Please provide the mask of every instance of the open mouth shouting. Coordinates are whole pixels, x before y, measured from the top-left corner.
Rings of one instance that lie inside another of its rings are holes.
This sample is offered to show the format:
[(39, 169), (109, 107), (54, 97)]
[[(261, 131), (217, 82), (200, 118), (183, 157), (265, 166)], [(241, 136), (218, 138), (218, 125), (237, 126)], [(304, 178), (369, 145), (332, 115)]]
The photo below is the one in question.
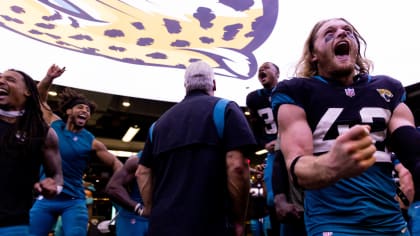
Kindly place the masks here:
[(346, 41), (341, 41), (336, 44), (334, 48), (334, 52), (336, 56), (348, 56), (350, 52), (350, 46), (348, 42)]

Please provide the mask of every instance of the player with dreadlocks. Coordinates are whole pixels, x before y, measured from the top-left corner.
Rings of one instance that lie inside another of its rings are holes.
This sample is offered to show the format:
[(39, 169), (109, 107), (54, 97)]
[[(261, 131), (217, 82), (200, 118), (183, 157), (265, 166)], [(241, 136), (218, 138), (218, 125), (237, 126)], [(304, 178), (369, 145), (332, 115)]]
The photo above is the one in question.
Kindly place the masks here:
[[(60, 192), (63, 183), (60, 154), (58, 148), (58, 141), (56, 133), (45, 122), (42, 117), (42, 112), (39, 103), (39, 97), (35, 82), (30, 76), (20, 70), (10, 69), (0, 74), (0, 181), (0, 188), (3, 192), (0, 196), (0, 235), (29, 235), (29, 211), (33, 202), (33, 193), (40, 194), (47, 198), (53, 197)], [(41, 164), (45, 170), (46, 178), (39, 182), (39, 172)]]

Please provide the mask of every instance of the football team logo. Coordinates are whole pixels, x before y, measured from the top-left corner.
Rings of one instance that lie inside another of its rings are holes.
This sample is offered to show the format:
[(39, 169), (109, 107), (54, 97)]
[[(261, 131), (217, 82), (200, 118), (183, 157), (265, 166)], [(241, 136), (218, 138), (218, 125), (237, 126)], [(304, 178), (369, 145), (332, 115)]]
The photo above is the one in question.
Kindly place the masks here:
[(0, 27), (22, 35), (31, 40), (37, 40), (52, 46), (93, 56), (99, 56), (125, 63), (147, 66), (185, 69), (192, 61), (203, 60), (209, 63), (218, 75), (246, 80), (252, 78), (257, 71), (258, 67), (254, 51), (263, 45), (272, 32), (277, 21), (278, 11), (278, 0), (247, 0), (233, 1), (201, 0), (179, 0), (175, 1), (159, 0), (130, 0), (108, 1), (84, 0), (74, 1), (64, 0), (60, 1), (38, 0), (14, 0), (12, 1), (0, 1)]
[(377, 91), (382, 98), (387, 102), (390, 102), (394, 95), (393, 96), (392, 92), (387, 89), (377, 89)]
[(354, 88), (346, 88), (345, 90), (345, 94), (349, 97), (354, 97), (356, 95), (355, 92)]

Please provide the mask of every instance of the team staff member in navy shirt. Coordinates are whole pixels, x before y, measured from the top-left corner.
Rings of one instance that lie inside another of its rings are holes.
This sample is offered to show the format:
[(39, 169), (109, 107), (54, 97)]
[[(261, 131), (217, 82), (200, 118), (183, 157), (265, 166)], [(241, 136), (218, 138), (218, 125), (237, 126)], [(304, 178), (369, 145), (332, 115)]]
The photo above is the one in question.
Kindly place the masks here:
[(215, 88), (214, 74), (212, 68), (206, 63), (202, 61), (197, 61), (188, 66), (185, 73), (184, 85), (186, 89), (186, 96), (181, 102), (175, 105), (158, 119), (149, 133), (136, 174), (145, 206), (144, 214), (149, 216), (149, 232), (151, 236), (161, 235), (166, 236), (176, 235), (191, 236), (199, 235), (203, 236), (243, 235), (250, 181), (249, 176), (249, 168), (246, 157), (255, 150), (256, 142), (245, 116), (237, 104), (229, 101), (225, 110), (218, 114), (224, 117), (224, 128), (222, 137), (219, 136), (213, 117), (214, 107), (219, 98), (213, 96)]
[(278, 112), (278, 124), (282, 150), (293, 182), (305, 189), (304, 211), (306, 228), (309, 235), (319, 236), (324, 235), (384, 235), (395, 236), (410, 235), (396, 198), (396, 189), (392, 174), (393, 166), (387, 144), (401, 158), (401, 162), (409, 169), (404, 163), (415, 163), (420, 154), (419, 135), (414, 126), (414, 118), (408, 107), (403, 102), (405, 98), (404, 88), (400, 82), (388, 76), (374, 76), (369, 74), (372, 63), (363, 56), (366, 43), (354, 26), (342, 17), (319, 21), (313, 28), (305, 44), (302, 57), (297, 68), (297, 73), (300, 77), (280, 82), (273, 93), (273, 108)]

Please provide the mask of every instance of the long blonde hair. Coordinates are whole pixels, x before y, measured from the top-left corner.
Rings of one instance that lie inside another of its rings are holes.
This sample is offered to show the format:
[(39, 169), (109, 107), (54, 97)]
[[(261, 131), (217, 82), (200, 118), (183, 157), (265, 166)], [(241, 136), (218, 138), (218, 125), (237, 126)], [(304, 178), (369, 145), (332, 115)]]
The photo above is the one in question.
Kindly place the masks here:
[[(365, 57), (365, 55), (367, 44), (365, 40), (356, 29), (350, 22), (343, 18), (333, 18), (329, 19), (323, 20), (315, 24), (305, 42), (302, 55), (298, 62), (296, 66), (295, 72), (295, 76), (309, 78), (313, 76), (318, 74), (318, 69), (316, 63), (312, 61), (312, 57), (314, 48), (314, 43), (317, 34), (321, 27), (326, 23), (333, 20), (340, 20), (345, 22), (350, 25), (354, 33), (355, 38), (358, 46), (358, 53), (356, 61), (355, 70), (359, 73), (364, 74), (368, 74), (373, 67), (373, 63)], [(363, 54), (361, 53), (362, 49), (363, 45)]]

